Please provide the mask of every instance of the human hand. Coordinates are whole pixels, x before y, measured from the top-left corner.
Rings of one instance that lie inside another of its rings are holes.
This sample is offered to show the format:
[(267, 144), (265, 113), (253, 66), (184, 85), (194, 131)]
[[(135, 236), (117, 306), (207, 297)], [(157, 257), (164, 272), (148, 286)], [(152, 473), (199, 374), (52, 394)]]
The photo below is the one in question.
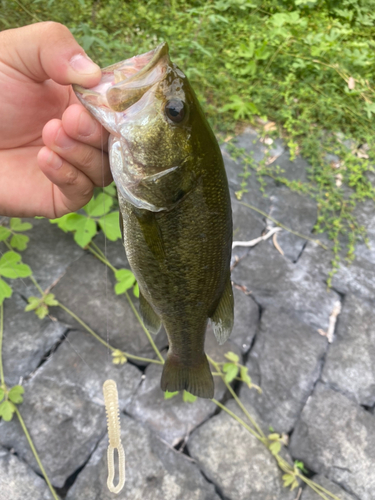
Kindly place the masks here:
[(108, 134), (78, 102), (70, 84), (76, 83), (88, 88), (99, 83), (101, 76), (100, 68), (89, 59), (66, 27), (57, 23), (48, 22), (0, 32), (0, 215), (25, 217), (40, 216), (55, 218), (79, 209), (90, 200), (95, 186), (108, 185), (111, 181), (107, 151)]

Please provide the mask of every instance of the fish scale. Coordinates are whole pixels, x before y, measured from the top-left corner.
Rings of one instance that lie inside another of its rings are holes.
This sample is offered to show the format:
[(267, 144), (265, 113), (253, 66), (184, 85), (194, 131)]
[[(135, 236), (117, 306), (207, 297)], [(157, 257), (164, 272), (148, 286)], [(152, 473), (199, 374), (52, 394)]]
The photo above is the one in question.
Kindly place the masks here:
[(229, 189), (220, 149), (187, 78), (169, 59), (167, 44), (162, 44), (153, 51), (116, 64), (104, 69), (105, 81), (93, 89), (74, 88), (78, 98), (112, 135), (109, 144), (111, 168), (118, 192), (125, 250), (140, 289), (140, 312), (146, 326), (155, 333), (163, 323), (169, 339), (169, 348), (161, 380), (161, 389), (171, 391), (186, 390), (200, 397), (213, 398), (214, 385), (207, 358), (204, 352), (204, 342), (207, 323), (210, 318), (217, 340), (222, 344), (229, 337), (233, 324), (233, 296), (230, 278), (230, 261), (232, 238), (232, 222)]

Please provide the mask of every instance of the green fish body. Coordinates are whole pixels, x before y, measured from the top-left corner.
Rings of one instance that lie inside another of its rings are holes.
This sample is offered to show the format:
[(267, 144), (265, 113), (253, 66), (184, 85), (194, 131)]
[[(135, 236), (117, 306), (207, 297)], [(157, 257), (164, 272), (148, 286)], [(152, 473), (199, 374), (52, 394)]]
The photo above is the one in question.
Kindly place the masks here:
[(230, 261), (232, 238), (232, 221), (229, 189), (220, 149), (187, 78), (169, 59), (167, 44), (162, 44), (155, 50), (103, 69), (102, 83), (89, 91), (75, 86), (76, 94), (84, 105), (110, 132), (109, 149), (111, 169), (118, 191), (124, 245), (130, 265), (138, 282), (140, 291), (140, 312), (146, 326), (155, 333), (164, 325), (169, 341), (169, 348), (161, 380), (161, 388), (170, 392), (185, 390), (200, 397), (213, 398), (214, 385), (204, 348), (205, 331), (210, 318), (218, 343), (225, 343), (233, 327), (233, 297), (230, 276)]

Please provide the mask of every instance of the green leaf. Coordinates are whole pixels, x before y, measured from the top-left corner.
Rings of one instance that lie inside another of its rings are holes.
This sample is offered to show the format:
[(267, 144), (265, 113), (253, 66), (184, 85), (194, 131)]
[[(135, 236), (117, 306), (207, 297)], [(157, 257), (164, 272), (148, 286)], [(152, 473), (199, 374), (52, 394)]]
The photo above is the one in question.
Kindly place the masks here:
[(2, 401), (5, 395), (5, 393), (4, 389), (0, 388), (0, 402)]
[(135, 280), (134, 274), (129, 270), (125, 269), (121, 269), (116, 271), (115, 276), (118, 283), (116, 283), (115, 288), (115, 293), (118, 295), (123, 293), (132, 287), (133, 287)]
[(124, 364), (126, 361), (127, 363), (127, 358), (124, 353), (120, 350), (117, 350), (116, 348), (116, 350), (112, 352), (113, 361), (112, 359), (113, 364)]
[(176, 396), (179, 392), (180, 391), (173, 392), (165, 391), (164, 394), (164, 399), (170, 399)]
[(10, 286), (4, 281), (0, 278), (0, 305), (3, 304), (4, 299), (9, 298), (12, 296), (12, 290)]
[(97, 232), (97, 227), (95, 221), (83, 215), (74, 213), (69, 215), (69, 216), (66, 220), (65, 227), (70, 231), (75, 231), (74, 238), (77, 244), (83, 248), (87, 246), (90, 242)]
[(31, 223), (26, 222), (22, 222), (20, 218), (11, 218), (10, 221), (10, 227), (12, 231), (14, 231), (18, 232), (30, 230), (33, 227)]
[(240, 369), (240, 376), (241, 380), (247, 384), (250, 388), (252, 383), (251, 378), (248, 374), (248, 368), (244, 366), (241, 366)]
[(295, 460), (294, 463), (295, 467), (296, 467), (301, 470), (305, 475), (306, 473), (307, 475), (308, 471), (304, 465), (305, 464), (301, 461)]
[(183, 401), (186, 402), (192, 403), (196, 401), (197, 397), (197, 396), (194, 395), (185, 390), (184, 389), (183, 396)]
[(278, 440), (280, 439), (280, 435), (277, 433), (273, 433), (269, 435), (268, 434), (268, 439), (271, 440)]
[(22, 386), (18, 385), (14, 386), (13, 386), (8, 393), (8, 399), (14, 403), (17, 404), (19, 404), (23, 402), (23, 398), (22, 396), (24, 393), (24, 389)]
[(41, 319), (45, 318), (48, 315), (49, 311), (47, 305), (43, 303), (41, 303), (41, 305), (35, 310), (35, 314)]
[(238, 355), (230, 351), (225, 354), (225, 356), (226, 358), (235, 363), (238, 363), (240, 358), (239, 357)]
[(51, 219), (50, 222), (52, 224), (57, 224), (59, 228), (65, 232), (67, 232), (71, 231), (68, 226), (68, 221), (72, 214), (68, 214), (56, 219)]
[(0, 241), (4, 241), (11, 235), (11, 231), (7, 228), (2, 226), (0, 226)]
[(54, 294), (50, 293), (45, 296), (44, 299), (45, 304), (49, 305), (50, 306), (56, 306), (58, 305), (58, 301), (55, 298)]
[(281, 443), (278, 441), (274, 441), (276, 442), (272, 442), (269, 446), (269, 449), (273, 455), (277, 455), (280, 452), (281, 448)]
[(239, 368), (236, 364), (232, 363), (225, 363), (223, 367), (223, 371), (226, 373), (225, 378), (225, 380), (229, 383), (235, 378), (236, 378)]
[(2, 417), (4, 421), (11, 421), (15, 410), (15, 407), (13, 403), (7, 400), (1, 403), (0, 404), (0, 417)]
[(298, 480), (296, 478), (292, 484), (291, 485), (291, 489), (290, 487), (291, 491), (292, 491), (299, 486)]
[(104, 187), (104, 192), (113, 197), (116, 197), (117, 195), (116, 187), (114, 182), (108, 186)]
[(121, 232), (119, 224), (119, 211), (113, 212), (102, 217), (98, 221), (100, 226), (108, 239), (112, 241), (116, 241), (117, 239), (121, 239)]
[(21, 262), (21, 256), (15, 252), (9, 251), (4, 254), (0, 259), (0, 275), (4, 276), (4, 277), (13, 279), (30, 276), (32, 274), (31, 270), (29, 266)]
[(93, 197), (87, 205), (83, 208), (90, 217), (99, 217), (107, 214), (110, 210), (114, 202), (113, 197), (105, 193), (101, 193), (95, 198)]
[(25, 235), (20, 234), (16, 234), (15, 236), (14, 234), (10, 241), (10, 245), (14, 248), (15, 248), (21, 251), (26, 249), (27, 248), (27, 244), (29, 241), (29, 237)]
[(282, 477), (284, 483), (284, 487), (287, 487), (292, 484), (295, 479), (295, 476), (291, 474), (284, 474)]
[(26, 312), (31, 311), (39, 307), (39, 305), (42, 299), (34, 296), (32, 296), (28, 298), (28, 300), (29, 304), (25, 307), (25, 310)]
[(137, 282), (136, 282), (133, 288), (133, 293), (136, 298), (139, 298), (139, 286)]

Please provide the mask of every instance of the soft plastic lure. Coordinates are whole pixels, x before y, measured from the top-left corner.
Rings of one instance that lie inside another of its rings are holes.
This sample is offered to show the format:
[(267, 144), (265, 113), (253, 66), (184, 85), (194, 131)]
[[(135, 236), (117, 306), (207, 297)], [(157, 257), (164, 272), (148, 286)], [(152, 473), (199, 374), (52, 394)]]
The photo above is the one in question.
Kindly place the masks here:
[[(107, 416), (107, 423), (109, 439), (109, 444), (107, 453), (108, 465), (108, 473), (107, 486), (110, 492), (117, 494), (123, 489), (125, 482), (125, 452), (121, 442), (121, 434), (119, 410), (117, 386), (114, 380), (108, 379), (103, 385), (103, 393)], [(115, 465), (114, 452), (117, 448), (118, 456), (119, 481), (116, 487), (113, 483), (115, 472)]]

